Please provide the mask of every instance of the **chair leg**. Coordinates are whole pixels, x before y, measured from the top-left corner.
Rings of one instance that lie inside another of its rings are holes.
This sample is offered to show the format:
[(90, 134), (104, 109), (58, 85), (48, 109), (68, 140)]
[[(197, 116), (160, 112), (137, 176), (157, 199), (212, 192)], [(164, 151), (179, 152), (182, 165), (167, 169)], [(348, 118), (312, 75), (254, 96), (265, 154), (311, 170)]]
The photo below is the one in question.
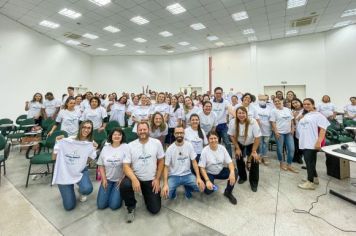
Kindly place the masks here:
[(28, 187), (28, 183), (30, 174), (31, 172), (30, 173), (31, 169), (31, 163), (29, 166), (27, 178), (26, 183), (26, 189)]
[(47, 174), (51, 173), (50, 172), (49, 165), (47, 163)]
[(6, 164), (5, 160), (3, 164), (4, 172), (4, 177), (6, 174)]

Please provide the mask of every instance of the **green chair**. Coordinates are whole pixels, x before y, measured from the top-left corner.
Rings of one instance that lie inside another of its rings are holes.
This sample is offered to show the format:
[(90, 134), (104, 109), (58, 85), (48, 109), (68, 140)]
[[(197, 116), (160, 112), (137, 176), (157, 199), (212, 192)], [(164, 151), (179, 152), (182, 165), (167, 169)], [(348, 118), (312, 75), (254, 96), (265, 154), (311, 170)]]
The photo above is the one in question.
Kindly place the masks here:
[(26, 114), (22, 114), (24, 115), (21, 115), (17, 117), (15, 122), (16, 122), (17, 125), (20, 125), (20, 121), (21, 122), (27, 119), (27, 115)]
[(48, 119), (42, 121), (41, 128), (42, 126), (42, 137), (46, 137), (48, 133), (56, 123), (53, 119), (48, 118)]
[(33, 118), (28, 118), (30, 119), (26, 119), (18, 122), (19, 127), (17, 128), (11, 133), (7, 135), (7, 140), (9, 140), (12, 142), (13, 139), (17, 139), (18, 141), (23, 137), (25, 136), (25, 132), (31, 130), (32, 127), (35, 126), (35, 122)]
[(138, 137), (136, 133), (132, 132), (133, 128), (131, 127), (126, 127), (128, 128), (124, 128), (123, 131), (125, 135), (126, 139), (126, 142), (129, 143), (137, 139)]
[(120, 127), (119, 123), (117, 121), (113, 120), (111, 121), (109, 121), (106, 126), (105, 131), (106, 129), (107, 134), (110, 134), (113, 129), (116, 128)]
[(103, 130), (99, 132), (98, 130), (94, 130), (93, 133), (93, 138), (95, 142), (99, 145), (98, 149), (104, 145), (104, 143), (107, 139), (107, 132), (104, 130)]
[(328, 127), (326, 131), (326, 137), (327, 141), (331, 144), (337, 144), (351, 142), (353, 141), (353, 138), (349, 136), (342, 134), (337, 131), (333, 129)]
[[(55, 145), (56, 139), (58, 136), (63, 135), (64, 137), (68, 137), (68, 134), (64, 131), (54, 131), (52, 135), (47, 138), (44, 142), (40, 142), (40, 147), (38, 151), (33, 154), (33, 156), (30, 156), (32, 146), (28, 148), (27, 152), (26, 153), (26, 158), (30, 160), (27, 178), (26, 183), (26, 188), (28, 187), (29, 177), (31, 175), (46, 175), (51, 174), (53, 179), (53, 173), (55, 160), (52, 160), (52, 154), (49, 152), (41, 152), (41, 149), (44, 148), (53, 149), (54, 145)], [(31, 169), (33, 165), (46, 165), (47, 167), (47, 171), (43, 172), (31, 172)], [(51, 172), (49, 165), (52, 164), (52, 170)]]
[(0, 151), (3, 151), (3, 154), (0, 154), (0, 184), (1, 182), (1, 167), (3, 167), (4, 173), (5, 176), (6, 174), (6, 160), (8, 159), (10, 152), (11, 144), (6, 142), (6, 140), (4, 136), (0, 134)]
[(15, 129), (15, 125), (14, 125), (12, 120), (7, 118), (3, 118), (5, 119), (0, 119), (0, 132), (4, 137), (5, 135), (5, 137)]

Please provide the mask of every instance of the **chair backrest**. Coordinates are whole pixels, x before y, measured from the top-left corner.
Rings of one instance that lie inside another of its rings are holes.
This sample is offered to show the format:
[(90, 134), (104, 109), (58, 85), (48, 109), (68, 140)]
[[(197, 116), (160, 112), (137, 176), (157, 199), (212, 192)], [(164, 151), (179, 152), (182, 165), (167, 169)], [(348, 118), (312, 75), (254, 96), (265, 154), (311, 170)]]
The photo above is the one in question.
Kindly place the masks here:
[(113, 129), (121, 126), (119, 124), (117, 121), (113, 120), (111, 121), (109, 121), (106, 126), (106, 129), (105, 129), (108, 135), (109, 134), (110, 134)]
[(3, 150), (4, 149), (6, 145), (6, 141), (5, 137), (1, 134), (0, 135), (0, 150)]
[(99, 132), (98, 130), (94, 130), (93, 134), (93, 138), (96, 143), (100, 145), (107, 139), (107, 134), (105, 130), (103, 130)]
[(20, 125), (20, 122), (26, 119), (27, 119), (27, 115), (26, 114), (22, 114), (24, 115), (21, 115), (17, 117), (15, 123), (16, 121), (16, 124)]
[(46, 131), (49, 130), (56, 122), (52, 119), (48, 118), (50, 119), (43, 120), (41, 126), (45, 132)]
[(125, 132), (126, 142), (128, 143), (137, 139), (138, 137), (136, 133), (132, 132), (133, 128), (132, 127), (128, 127), (124, 129), (123, 130), (124, 134)]
[(52, 149), (54, 147), (56, 140), (57, 137), (61, 135), (65, 136), (63, 137), (68, 137), (68, 136), (67, 132), (63, 131), (59, 130), (61, 131), (56, 131), (51, 134), (53, 135), (48, 136), (46, 140), (45, 145), (46, 147)]
[(9, 124), (13, 124), (13, 121), (12, 120), (7, 118), (2, 118), (4, 119), (0, 119), (0, 125)]

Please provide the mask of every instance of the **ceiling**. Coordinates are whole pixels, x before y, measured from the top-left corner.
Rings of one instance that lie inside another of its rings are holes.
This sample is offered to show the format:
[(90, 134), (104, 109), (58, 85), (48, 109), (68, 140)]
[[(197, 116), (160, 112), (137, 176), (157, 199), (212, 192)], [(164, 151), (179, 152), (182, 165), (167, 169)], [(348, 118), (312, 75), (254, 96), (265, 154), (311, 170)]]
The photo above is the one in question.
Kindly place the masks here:
[[(88, 33), (100, 36), (96, 39), (88, 39), (83, 37), (76, 40), (92, 46), (86, 47), (69, 45), (90, 55), (138, 55), (137, 50), (145, 51), (145, 55), (164, 55), (185, 53), (194, 50), (201, 50), (219, 47), (214, 43), (221, 42), (226, 46), (238, 45), (249, 43), (248, 38), (255, 36), (257, 41), (261, 41), (327, 31), (333, 29), (335, 24), (342, 21), (350, 21), (349, 24), (356, 23), (356, 16), (341, 17), (344, 11), (356, 8), (356, 0), (308, 0), (306, 5), (299, 7), (287, 9), (287, 0), (111, 0), (111, 3), (101, 7), (87, 0), (0, 0), (0, 13), (47, 36), (65, 44), (68, 39), (63, 35), (68, 32), (80, 35)], [(317, 15), (316, 22), (304, 27), (291, 27), (291, 20), (307, 17)], [(78, 12), (83, 15), (75, 20), (57, 13), (64, 7)], [(179, 2), (187, 11), (173, 16), (165, 7)], [(60, 24), (59, 28), (51, 29), (38, 25), (43, 19)], [(247, 11), (248, 19), (237, 21), (232, 20), (232, 13)], [(137, 25), (129, 20), (138, 15), (143, 17), (151, 22), (143, 25)], [(120, 28), (120, 32), (114, 33), (103, 30), (108, 24)], [(190, 25), (195, 23), (202, 23), (207, 27), (201, 30), (193, 30)], [(163, 31), (168, 31), (172, 33), (172, 37), (162, 37), (159, 33)], [(172, 52), (159, 48), (163, 45), (169, 45), (173, 47)], [(253, 28), (256, 33), (244, 35), (243, 30)], [(139, 43), (133, 40), (138, 37), (146, 39), (146, 43)], [(206, 38), (210, 35), (219, 37), (217, 41), (210, 41)], [(296, 29), (298, 33), (286, 35), (287, 30)], [(116, 43), (127, 45), (120, 48), (112, 45)], [(178, 42), (189, 42), (188, 46), (181, 46)], [(108, 51), (100, 51), (96, 48), (104, 48)]]

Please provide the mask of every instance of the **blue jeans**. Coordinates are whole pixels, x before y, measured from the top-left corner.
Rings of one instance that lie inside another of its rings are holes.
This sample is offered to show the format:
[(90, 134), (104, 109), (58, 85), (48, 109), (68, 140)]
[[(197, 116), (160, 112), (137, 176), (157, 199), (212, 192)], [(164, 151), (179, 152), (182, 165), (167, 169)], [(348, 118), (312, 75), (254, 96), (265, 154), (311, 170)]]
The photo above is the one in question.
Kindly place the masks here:
[(232, 151), (230, 138), (228, 134), (227, 135), (228, 127), (226, 123), (222, 123), (224, 124), (218, 124), (216, 128), (216, 131), (219, 137), (220, 138), (222, 139), (228, 152), (231, 158), (232, 156)]
[(199, 192), (199, 188), (196, 183), (196, 178), (191, 172), (190, 174), (182, 176), (173, 176), (173, 175), (168, 177), (169, 195), (169, 199), (174, 199), (176, 196), (176, 190), (179, 186), (183, 185), (185, 189), (185, 195), (187, 198), (191, 198), (192, 196), (192, 191)]
[(283, 148), (284, 144), (285, 144), (287, 152), (287, 162), (289, 166), (290, 164), (291, 166), (294, 155), (295, 148), (294, 147), (294, 141), (293, 137), (291, 133), (286, 133), (288, 134), (280, 134), (280, 135), (279, 139), (276, 139), (277, 147), (277, 156), (279, 161), (282, 162), (283, 160)]
[(262, 157), (267, 155), (268, 148), (269, 142), (270, 137), (268, 136), (261, 136), (260, 139), (259, 149), (259, 153)]
[[(227, 185), (225, 189), (226, 192), (230, 193), (232, 192), (234, 188), (235, 182), (234, 185), (230, 185), (229, 181), (228, 179), (230, 174), (230, 170), (226, 167), (224, 167), (218, 175), (214, 175), (209, 173), (207, 173), (208, 177), (212, 184), (214, 184), (214, 180), (217, 179), (223, 179), (221, 180), (227, 179)], [(207, 194), (210, 194), (214, 192), (214, 190), (210, 190), (206, 188), (205, 188), (204, 192)], [(238, 178), (238, 173), (237, 169), (234, 169), (235, 173), (235, 179), (237, 182)]]
[(107, 189), (105, 190), (102, 184), (100, 185), (98, 194), (97, 199), (97, 205), (98, 209), (104, 209), (108, 207), (113, 210), (120, 208), (122, 204), (122, 200), (120, 194), (119, 186), (117, 186), (117, 182), (113, 182), (109, 180), (107, 180)]
[[(69, 211), (75, 208), (76, 204), (76, 198), (74, 188), (74, 184), (66, 185), (62, 185), (58, 184), (58, 187), (63, 201), (63, 205), (65, 210)], [(82, 179), (77, 183), (79, 187), (79, 193), (83, 195), (89, 195), (93, 190), (93, 186), (89, 177), (88, 169), (86, 168), (85, 168), (82, 173), (83, 173)]]

